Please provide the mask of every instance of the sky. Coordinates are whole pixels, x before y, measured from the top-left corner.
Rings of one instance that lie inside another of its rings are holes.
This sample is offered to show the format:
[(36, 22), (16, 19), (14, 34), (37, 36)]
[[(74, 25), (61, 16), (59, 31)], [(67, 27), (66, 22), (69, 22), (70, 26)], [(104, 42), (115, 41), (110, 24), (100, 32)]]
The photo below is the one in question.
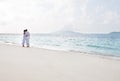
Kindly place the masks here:
[(23, 32), (23, 29), (27, 29), (32, 33), (46, 33), (58, 31), (63, 30), (67, 31), (68, 30), (73, 31), (77, 31), (83, 33), (106, 33), (115, 31), (118, 32), (120, 31), (120, 0), (0, 0), (0, 33), (19, 33)]

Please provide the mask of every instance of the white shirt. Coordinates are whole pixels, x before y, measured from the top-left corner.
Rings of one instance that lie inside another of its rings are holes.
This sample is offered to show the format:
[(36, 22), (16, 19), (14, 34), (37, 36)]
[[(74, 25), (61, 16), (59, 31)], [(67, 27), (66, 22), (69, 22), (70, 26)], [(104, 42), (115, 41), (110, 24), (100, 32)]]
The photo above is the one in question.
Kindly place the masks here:
[(25, 32), (24, 37), (25, 38), (29, 39), (30, 38), (30, 34), (27, 30), (27, 32)]

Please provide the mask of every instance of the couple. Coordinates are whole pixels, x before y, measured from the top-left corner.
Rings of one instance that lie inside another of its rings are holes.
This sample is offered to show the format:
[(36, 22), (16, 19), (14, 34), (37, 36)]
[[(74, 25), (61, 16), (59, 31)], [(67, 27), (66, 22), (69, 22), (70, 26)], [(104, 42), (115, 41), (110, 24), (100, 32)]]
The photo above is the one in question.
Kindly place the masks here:
[(29, 42), (30, 36), (30, 34), (26, 28), (23, 32), (23, 37), (22, 46), (25, 47), (25, 42), (28, 48), (30, 46)]

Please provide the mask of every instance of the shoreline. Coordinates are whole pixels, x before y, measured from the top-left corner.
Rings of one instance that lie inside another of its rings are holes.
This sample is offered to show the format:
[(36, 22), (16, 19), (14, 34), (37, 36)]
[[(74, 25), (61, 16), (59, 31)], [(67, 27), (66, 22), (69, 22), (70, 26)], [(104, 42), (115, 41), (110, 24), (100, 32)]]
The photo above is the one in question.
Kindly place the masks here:
[[(120, 56), (112, 55), (106, 54), (95, 52), (92, 53), (80, 51), (68, 50), (58, 49), (48, 48), (42, 47), (32, 46), (28, 48), (38, 49), (41, 49), (55, 51), (68, 52), (69, 52), (83, 54), (90, 55), (100, 57), (100, 58), (111, 59), (120, 61)], [(20, 45), (15, 43), (11, 43), (7, 42), (9, 43), (1, 42), (0, 41), (0, 46), (1, 44), (6, 45), (14, 46), (19, 47), (23, 47)], [(25, 46), (24, 48), (26, 48)]]

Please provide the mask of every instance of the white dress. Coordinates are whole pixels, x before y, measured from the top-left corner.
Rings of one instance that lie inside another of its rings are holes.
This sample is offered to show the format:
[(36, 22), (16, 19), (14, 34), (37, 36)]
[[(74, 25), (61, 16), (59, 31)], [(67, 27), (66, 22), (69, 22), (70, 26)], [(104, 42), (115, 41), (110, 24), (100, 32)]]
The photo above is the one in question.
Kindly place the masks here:
[(29, 45), (30, 33), (28, 31), (24, 33), (26, 34), (23, 35), (23, 40), (22, 44), (24, 47), (25, 42), (26, 44), (29, 48), (30, 43)]

